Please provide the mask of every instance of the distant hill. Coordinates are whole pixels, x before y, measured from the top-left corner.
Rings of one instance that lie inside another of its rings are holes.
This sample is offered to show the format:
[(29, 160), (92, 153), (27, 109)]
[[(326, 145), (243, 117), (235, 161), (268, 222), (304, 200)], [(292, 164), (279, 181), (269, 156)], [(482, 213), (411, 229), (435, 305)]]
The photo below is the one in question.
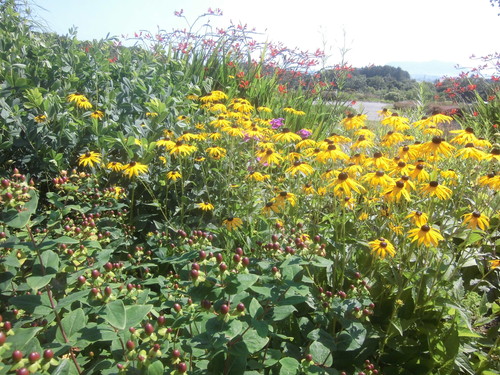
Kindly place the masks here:
[(388, 62), (387, 65), (400, 68), (410, 73), (410, 75), (413, 79), (421, 81), (433, 81), (442, 77), (443, 76), (456, 76), (459, 74), (460, 70), (456, 68), (457, 63), (434, 60), (430, 61), (419, 62), (415, 61), (404, 61)]

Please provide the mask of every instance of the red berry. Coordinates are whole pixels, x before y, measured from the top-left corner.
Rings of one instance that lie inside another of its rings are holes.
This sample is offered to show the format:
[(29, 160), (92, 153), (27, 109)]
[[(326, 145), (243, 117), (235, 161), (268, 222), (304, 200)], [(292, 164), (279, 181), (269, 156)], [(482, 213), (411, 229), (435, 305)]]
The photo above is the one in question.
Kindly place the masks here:
[(243, 257), (242, 259), (242, 263), (245, 267), (249, 265), (250, 263), (250, 259), (247, 257)]
[(0, 331), (0, 346), (2, 346), (6, 341), (6, 334), (2, 331)]
[(195, 269), (193, 269), (190, 271), (190, 275), (193, 280), (196, 280), (199, 276), (199, 271)]
[(50, 349), (46, 349), (43, 354), (43, 358), (46, 360), (51, 360), (54, 356), (54, 354), (52, 350)]
[(15, 350), (12, 354), (12, 358), (14, 361), (15, 362), (19, 362), (23, 357), (23, 355), (21, 351), (17, 350)]
[(181, 373), (185, 373), (187, 371), (187, 367), (186, 363), (182, 362), (177, 365), (177, 370)]
[(177, 303), (175, 303), (173, 307), (176, 312), (180, 312), (182, 309), (181, 305)]
[(227, 270), (227, 266), (223, 261), (221, 264), (220, 262), (219, 268), (221, 272), (223, 272)]
[(104, 290), (105, 295), (109, 297), (112, 293), (112, 288), (108, 286), (106, 286)]
[(6, 332), (10, 331), (12, 327), (12, 323), (9, 321), (5, 321), (4, 324), (3, 328), (5, 332)]
[(180, 358), (181, 354), (181, 353), (178, 349), (174, 349), (172, 353), (172, 356), (175, 358)]
[(305, 357), (306, 361), (311, 362), (313, 360), (313, 356), (311, 354), (307, 354)]
[(245, 311), (245, 305), (243, 303), (239, 303), (236, 308), (237, 308), (237, 311), (241, 312)]
[(157, 318), (157, 322), (159, 326), (163, 326), (166, 322), (166, 320), (165, 316), (162, 315)]
[(144, 326), (145, 333), (149, 336), (150, 335), (154, 332), (154, 328), (152, 324), (150, 323), (146, 323)]
[(29, 375), (30, 373), (30, 371), (26, 368), (22, 367), (24, 368), (21, 368), (16, 371), (16, 375)]
[(95, 269), (93, 270), (92, 270), (91, 274), (92, 278), (96, 279), (97, 278), (101, 275), (100, 274), (99, 270)]
[(106, 271), (110, 272), (113, 268), (113, 264), (111, 262), (107, 262), (104, 266), (104, 267), (106, 270)]
[(225, 315), (229, 312), (229, 308), (227, 304), (223, 304), (220, 308), (220, 313), (224, 315)]
[(37, 361), (41, 358), (40, 353), (36, 352), (31, 352), (28, 357), (29, 361), (32, 363), (36, 362)]

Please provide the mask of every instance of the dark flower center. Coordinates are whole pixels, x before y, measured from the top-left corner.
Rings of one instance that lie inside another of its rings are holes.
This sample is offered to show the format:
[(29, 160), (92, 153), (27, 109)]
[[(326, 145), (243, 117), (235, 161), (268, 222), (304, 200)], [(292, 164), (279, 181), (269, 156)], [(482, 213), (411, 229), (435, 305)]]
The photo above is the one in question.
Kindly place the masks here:
[(481, 213), (477, 211), (474, 211), (472, 214), (473, 217), (478, 218), (481, 216)]
[(492, 150), (491, 153), (493, 155), (500, 155), (500, 149), (496, 148)]
[(467, 148), (471, 148), (474, 147), (474, 144), (472, 143), (468, 143), (464, 146)]
[(465, 130), (467, 133), (474, 134), (474, 130), (470, 127), (467, 127)]
[(342, 172), (338, 175), (338, 179), (341, 180), (347, 180), (348, 176), (348, 174), (344, 172)]
[(328, 150), (331, 151), (332, 150), (336, 150), (336, 146), (332, 144), (328, 146)]
[(384, 176), (385, 172), (380, 170), (376, 172), (376, 176), (379, 177), (380, 177)]
[(434, 187), (436, 187), (440, 184), (436, 181), (431, 181), (429, 184), (429, 186)]
[(130, 162), (129, 165), (130, 167), (134, 167), (136, 164), (136, 162), (134, 161)]
[(379, 246), (383, 248), (387, 247), (388, 243), (387, 245), (387, 242), (383, 241), (381, 242), (380, 242)]
[(282, 197), (286, 197), (288, 193), (285, 191), (283, 191), (278, 194)]
[(426, 224), (424, 225), (420, 228), (422, 230), (420, 231), (427, 232), (431, 230), (429, 229), (431, 229), (429, 225)]
[(409, 151), (409, 146), (405, 146), (401, 149), (405, 152)]
[(406, 163), (402, 161), (398, 162), (398, 167), (401, 168), (405, 167), (406, 165)]
[(273, 154), (273, 150), (269, 149), (267, 149), (266, 152), (267, 155), (269, 155)]
[(396, 184), (397, 187), (401, 189), (402, 188), (404, 187), (404, 182), (402, 181), (397, 181)]
[(404, 181), (409, 181), (410, 177), (405, 175), (404, 175), (400, 177), (402, 178), (401, 179)]
[(417, 164), (416, 167), (417, 169), (422, 170), (424, 169), (424, 165), (422, 164)]
[(374, 158), (378, 158), (382, 157), (382, 153), (381, 152), (378, 152), (374, 153), (374, 157), (373, 155)]

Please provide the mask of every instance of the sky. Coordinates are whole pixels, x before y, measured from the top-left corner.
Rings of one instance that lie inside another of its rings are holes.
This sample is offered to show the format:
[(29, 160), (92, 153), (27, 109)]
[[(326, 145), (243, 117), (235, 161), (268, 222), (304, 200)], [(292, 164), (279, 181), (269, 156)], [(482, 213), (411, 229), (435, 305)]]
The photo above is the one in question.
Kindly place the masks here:
[(230, 0), (31, 0), (41, 8), (33, 8), (40, 19), (44, 20), (49, 30), (65, 35), (71, 27), (76, 26), (79, 39), (99, 39), (111, 36), (131, 35), (140, 30), (155, 32), (158, 28), (168, 30), (188, 27), (185, 19), (174, 16), (174, 12), (183, 9), (187, 20), (191, 23), (210, 8), (221, 8), (223, 16), (210, 19), (211, 24), (218, 27), (227, 27), (231, 22), (245, 24), (250, 28), (255, 28), (263, 40), (282, 42), (288, 47), (314, 51), (318, 48), (325, 50), (330, 57), (327, 65), (333, 65), (340, 60), (340, 50), (344, 47), (348, 50), (345, 56), (348, 63), (354, 67), (363, 67), (371, 64), (384, 65), (391, 62), (439, 60), (466, 67), (478, 65), (469, 57), (486, 55), (499, 50), (500, 23), (499, 8), (493, 8), (488, 0), (264, 0), (237, 1)]

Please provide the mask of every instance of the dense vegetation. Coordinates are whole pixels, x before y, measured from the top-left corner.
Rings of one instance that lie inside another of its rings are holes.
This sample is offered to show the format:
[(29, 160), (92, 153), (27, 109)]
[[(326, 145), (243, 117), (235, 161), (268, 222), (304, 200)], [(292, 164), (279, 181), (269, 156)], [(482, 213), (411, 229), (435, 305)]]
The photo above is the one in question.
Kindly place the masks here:
[[(276, 44), (256, 44), (241, 24), (203, 36), (184, 31), (135, 36), (140, 46), (124, 47), (116, 40), (80, 41), (74, 33), (64, 37), (36, 31), (16, 0), (0, 0), (0, 374), (270, 374), (465, 374), (494, 375), (499, 369), (499, 224), (500, 156), (495, 131), (484, 121), (495, 115), (500, 100), (496, 91), (487, 103), (477, 102), (465, 128), (448, 132), (452, 117), (438, 113), (422, 118), (419, 111), (404, 113), (380, 112), (380, 121), (369, 122), (363, 114), (345, 113), (352, 68), (342, 62), (324, 72), (311, 72), (322, 52), (308, 54)], [(382, 71), (405, 81), (404, 72), (387, 68)], [(335, 102), (324, 97), (335, 86)]]

